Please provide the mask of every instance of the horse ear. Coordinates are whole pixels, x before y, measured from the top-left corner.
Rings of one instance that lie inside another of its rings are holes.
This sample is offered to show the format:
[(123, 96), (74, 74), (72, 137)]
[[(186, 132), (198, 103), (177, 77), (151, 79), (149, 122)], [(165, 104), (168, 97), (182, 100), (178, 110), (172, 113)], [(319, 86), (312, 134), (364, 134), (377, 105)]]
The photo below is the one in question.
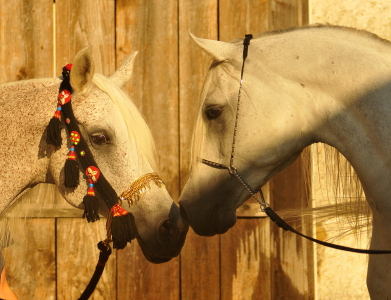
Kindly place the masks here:
[(80, 50), (76, 56), (70, 74), (70, 83), (74, 91), (80, 92), (84, 92), (91, 84), (94, 73), (94, 63), (92, 57), (92, 46)]
[(134, 51), (123, 61), (121, 65), (116, 71), (110, 78), (110, 80), (119, 86), (119, 87), (124, 88), (131, 78), (133, 71), (135, 57), (137, 56), (138, 52), (139, 51)]
[(233, 56), (233, 52), (236, 48), (236, 44), (229, 43), (213, 40), (197, 38), (197, 37), (190, 33), (189, 34), (198, 46), (202, 48), (205, 51), (211, 56), (219, 62), (220, 62), (224, 61)]

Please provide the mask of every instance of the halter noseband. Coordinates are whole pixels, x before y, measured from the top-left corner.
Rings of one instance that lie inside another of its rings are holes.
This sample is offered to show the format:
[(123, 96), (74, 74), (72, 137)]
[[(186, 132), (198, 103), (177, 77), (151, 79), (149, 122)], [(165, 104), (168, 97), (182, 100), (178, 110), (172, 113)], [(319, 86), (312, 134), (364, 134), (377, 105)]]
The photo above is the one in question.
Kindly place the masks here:
[(256, 191), (251, 188), (251, 187), (238, 172), (234, 164), (234, 160), (236, 137), (238, 122), (243, 77), (245, 63), (248, 53), (248, 47), (253, 36), (251, 34), (245, 35), (243, 53), (243, 58), (238, 96), (237, 106), (233, 137), (231, 153), (230, 164), (229, 166), (204, 159), (200, 159), (202, 163), (213, 168), (228, 170), (230, 174), (235, 176), (244, 187), (248, 190), (251, 195), (260, 205), (261, 211), (265, 212), (270, 219), (280, 227), (285, 230), (290, 231), (311, 241), (322, 245), (328, 247), (340, 250), (358, 253), (369, 254), (391, 254), (391, 250), (376, 250), (360, 249), (338, 245), (326, 242), (304, 235), (293, 228), (288, 224), (266, 203), (262, 190), (258, 189), (261, 199), (260, 201), (256, 195)]

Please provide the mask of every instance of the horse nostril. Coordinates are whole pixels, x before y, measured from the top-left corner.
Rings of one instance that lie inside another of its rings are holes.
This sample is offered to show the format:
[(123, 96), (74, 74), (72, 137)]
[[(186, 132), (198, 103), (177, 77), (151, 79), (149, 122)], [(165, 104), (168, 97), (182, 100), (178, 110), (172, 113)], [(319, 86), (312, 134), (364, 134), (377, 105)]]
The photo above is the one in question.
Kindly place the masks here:
[(189, 225), (189, 220), (186, 212), (182, 205), (178, 205), (180, 206), (180, 213), (182, 221), (187, 225)]
[(175, 235), (177, 235), (177, 233), (178, 229), (176, 225), (172, 224), (173, 223), (169, 220), (166, 220), (162, 222), (158, 229), (158, 240), (160, 244), (165, 245), (169, 244), (172, 240)]

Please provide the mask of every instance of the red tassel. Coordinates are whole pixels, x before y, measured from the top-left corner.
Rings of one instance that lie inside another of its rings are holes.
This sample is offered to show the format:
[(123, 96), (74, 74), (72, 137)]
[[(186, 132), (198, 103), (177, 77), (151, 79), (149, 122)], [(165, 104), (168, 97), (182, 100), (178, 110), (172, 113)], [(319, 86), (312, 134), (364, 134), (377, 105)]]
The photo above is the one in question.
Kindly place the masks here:
[(78, 164), (76, 160), (76, 155), (74, 151), (74, 147), (71, 147), (68, 156), (68, 158), (65, 163), (64, 170), (64, 174), (65, 178), (64, 183), (65, 187), (70, 188), (76, 188), (79, 184), (79, 169)]
[(136, 234), (133, 215), (129, 213), (124, 209), (117, 203), (111, 208), (109, 217), (107, 223), (107, 227), (108, 235), (112, 236), (111, 240), (113, 241), (113, 248), (117, 249), (121, 249), (126, 248), (127, 242), (131, 242), (132, 239), (136, 238)]

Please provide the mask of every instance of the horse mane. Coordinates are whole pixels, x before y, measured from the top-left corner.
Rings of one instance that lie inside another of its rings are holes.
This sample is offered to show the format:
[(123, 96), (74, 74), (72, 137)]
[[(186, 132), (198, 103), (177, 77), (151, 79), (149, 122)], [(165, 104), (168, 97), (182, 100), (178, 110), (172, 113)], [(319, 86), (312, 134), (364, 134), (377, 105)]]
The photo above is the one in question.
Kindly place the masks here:
[[(316, 23), (317, 24), (312, 24), (305, 26), (297, 26), (279, 30), (274, 30), (265, 32), (258, 35), (253, 39), (259, 39), (268, 36), (277, 35), (291, 32), (296, 31), (301, 31), (315, 29), (328, 29), (344, 31), (350, 32), (359, 36), (376, 40), (381, 43), (387, 45), (391, 46), (391, 41), (384, 39), (373, 33), (363, 29), (359, 29), (351, 27), (337, 25), (329, 24), (328, 23), (324, 24)], [(232, 43), (239, 43), (245, 39), (241, 38), (233, 41)]]
[[(308, 202), (306, 208), (289, 210), (285, 210), (280, 212), (283, 217), (294, 220), (300, 218), (309, 229), (316, 223), (317, 232), (328, 231), (322, 224), (327, 223), (326, 227), (333, 226), (335, 231), (333, 239), (336, 240), (345, 236), (352, 234), (359, 240), (368, 238), (371, 234), (372, 214), (368, 204), (360, 181), (354, 169), (345, 157), (335, 148), (323, 143), (317, 143), (311, 145), (304, 149), (301, 155), (301, 164), (303, 180), (308, 194), (304, 196)], [(313, 191), (315, 187), (318, 191)]]
[(156, 155), (155, 146), (151, 132), (144, 117), (132, 101), (123, 90), (109, 79), (104, 76), (96, 73), (93, 78), (93, 82), (96, 86), (107, 94), (116, 106), (122, 115), (127, 128), (130, 139), (134, 139), (136, 143), (139, 156), (141, 159), (140, 163), (148, 162), (154, 170), (157, 170)]

